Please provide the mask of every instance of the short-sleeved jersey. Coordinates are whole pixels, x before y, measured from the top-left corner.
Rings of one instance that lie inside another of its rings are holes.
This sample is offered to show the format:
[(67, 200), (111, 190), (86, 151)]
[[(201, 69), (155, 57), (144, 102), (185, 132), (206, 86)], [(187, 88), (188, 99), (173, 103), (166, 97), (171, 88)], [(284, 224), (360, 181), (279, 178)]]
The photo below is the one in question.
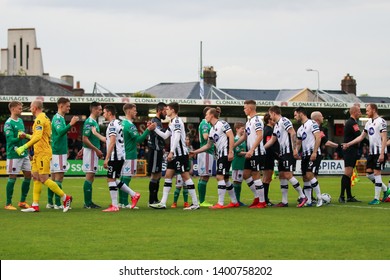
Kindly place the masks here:
[(291, 127), (293, 130), (293, 126), (290, 120), (284, 117), (281, 117), (275, 124), (273, 134), (278, 139), (280, 150), (280, 156), (287, 154), (292, 153), (292, 141), (289, 133), (288, 132), (288, 131)]
[(228, 138), (226, 133), (232, 130), (230, 126), (227, 122), (222, 120), (218, 120), (212, 127), (209, 133), (209, 139), (214, 142), (214, 144), (216, 148), (216, 152), (219, 158), (223, 157), (224, 156), (228, 156), (229, 148), (229, 143)]
[(52, 143), (51, 141), (52, 150), (53, 154), (60, 155), (69, 153), (68, 152), (68, 144), (67, 133), (71, 127), (69, 123), (67, 126), (64, 117), (58, 113), (57, 113), (53, 116), (52, 121)]
[[(245, 160), (245, 156), (238, 155), (242, 152), (245, 152), (246, 150), (246, 143), (244, 140), (240, 145), (236, 146), (233, 151), (234, 151), (234, 158), (232, 162), (232, 170), (243, 170), (244, 168)], [(240, 137), (236, 135), (234, 139), (234, 142), (237, 142), (240, 138)]]
[(34, 146), (34, 155), (41, 156), (52, 156), (52, 151), (50, 142), (51, 140), (51, 124), (50, 120), (46, 115), (46, 114), (42, 112), (36, 118), (33, 125), (33, 133), (31, 139), (26, 143), (27, 147)]
[[(367, 134), (369, 138), (369, 154), (372, 155), (380, 155), (381, 151), (382, 143), (381, 133), (387, 131), (387, 124), (386, 122), (383, 118), (379, 117), (375, 118), (377, 119), (369, 119), (366, 124), (364, 130)], [(386, 147), (385, 150), (386, 152)]]
[[(353, 140), (359, 136), (360, 136), (361, 132), (360, 131), (359, 126), (357, 122), (354, 118), (350, 117), (346, 122), (344, 128), (344, 143), (347, 143)], [(358, 148), (358, 145), (360, 144), (356, 144), (350, 147)]]
[[(185, 140), (186, 136), (184, 123), (180, 117), (176, 116), (176, 117), (172, 119), (169, 125), (168, 130), (170, 131), (171, 135), (170, 147), (170, 151), (173, 151), (174, 155), (174, 156), (178, 156), (187, 155), (188, 151), (186, 147)], [(175, 141), (177, 141), (178, 142), (177, 147), (174, 147)]]
[(28, 141), (25, 139), (19, 139), (18, 137), (18, 133), (21, 132), (25, 132), (25, 129), (23, 121), (20, 117), (16, 120), (12, 119), (13, 118), (8, 118), (4, 125), (4, 131), (6, 138), (6, 149), (7, 159), (13, 159), (22, 158), (26, 156), (28, 154), (24, 153), (20, 156), (15, 152), (15, 148), (19, 147), (25, 144)]
[[(151, 149), (161, 151), (164, 149), (165, 144), (165, 140), (154, 132), (155, 131), (151, 131), (149, 135), (148, 142), (148, 147)], [(156, 123), (156, 128), (160, 130), (161, 131), (163, 131), (163, 126), (161, 121), (162, 120), (157, 117), (153, 117), (155, 118), (152, 118), (151, 122)]]
[[(211, 129), (211, 126), (204, 118), (199, 125), (198, 127), (198, 131), (199, 137), (200, 147), (202, 147), (207, 144), (208, 140), (203, 138), (203, 134), (209, 134), (209, 133)], [(210, 154), (214, 154), (214, 146), (211, 147), (211, 148), (206, 151), (206, 152)]]
[[(259, 131), (263, 131), (264, 127), (263, 122), (260, 117), (256, 115), (257, 116), (254, 116), (246, 122), (245, 131), (246, 131), (247, 139), (246, 141), (247, 145), (247, 150), (249, 151), (253, 146), (256, 141), (257, 137), (257, 132)], [(265, 150), (262, 141), (261, 140), (259, 146), (254, 149), (254, 153), (253, 154), (254, 156), (263, 155), (265, 154)]]
[[(97, 132), (100, 133), (100, 129), (98, 124), (96, 120), (90, 116), (90, 117), (85, 120), (83, 127), (83, 136), (86, 136), (92, 144), (93, 145), (97, 148), (100, 149), (100, 142), (99, 138), (95, 136), (92, 132), (91, 128), (94, 127), (95, 127)], [(84, 143), (83, 143), (83, 147), (90, 148)]]
[[(305, 156), (309, 156), (313, 153), (315, 145), (316, 140), (315, 139), (315, 134), (320, 132), (318, 124), (314, 121), (310, 119), (308, 119), (305, 123), (300, 126), (297, 131), (297, 138), (302, 141), (302, 154), (305, 158)], [(318, 155), (322, 154), (321, 153), (321, 151), (319, 147), (317, 151)]]
[(116, 136), (114, 148), (109, 158), (111, 160), (109, 161), (124, 160), (125, 158), (124, 142), (123, 135), (123, 129), (121, 124), (121, 120), (115, 119), (109, 122), (106, 132), (106, 141), (107, 149), (109, 146), (111, 141), (110, 136)]
[(137, 128), (132, 121), (128, 120), (129, 119), (125, 119), (121, 122), (123, 129), (123, 134), (125, 149), (125, 158), (126, 160), (137, 159), (137, 144), (143, 142), (149, 134), (149, 130), (147, 128), (142, 135), (140, 135)]

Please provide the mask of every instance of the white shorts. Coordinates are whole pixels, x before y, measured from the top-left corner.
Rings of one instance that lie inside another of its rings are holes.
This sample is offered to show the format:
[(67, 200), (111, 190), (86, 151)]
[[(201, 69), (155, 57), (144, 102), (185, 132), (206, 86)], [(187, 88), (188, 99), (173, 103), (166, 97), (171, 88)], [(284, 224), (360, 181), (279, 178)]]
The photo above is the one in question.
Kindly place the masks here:
[(131, 177), (136, 175), (137, 167), (137, 159), (134, 159), (130, 160), (125, 160), (122, 169), (121, 174), (122, 176), (126, 176)]
[(54, 155), (53, 153), (51, 161), (50, 166), (51, 173), (65, 173), (68, 169), (67, 154), (58, 155)]
[(96, 152), (91, 149), (83, 147), (83, 160), (82, 171), (86, 173), (96, 173), (98, 169), (98, 157), (96, 154)]
[(6, 164), (6, 168), (7, 174), (9, 174), (16, 175), (20, 173), (20, 171), (31, 171), (31, 165), (30, 160), (28, 156), (27, 156), (23, 158), (11, 159), (7, 159)]
[(198, 175), (201, 176), (212, 176), (212, 171), (213, 167), (214, 159), (213, 155), (205, 152), (198, 154), (197, 159), (198, 171)]
[(243, 180), (243, 170), (232, 170), (232, 176), (233, 182), (240, 182), (240, 184)]

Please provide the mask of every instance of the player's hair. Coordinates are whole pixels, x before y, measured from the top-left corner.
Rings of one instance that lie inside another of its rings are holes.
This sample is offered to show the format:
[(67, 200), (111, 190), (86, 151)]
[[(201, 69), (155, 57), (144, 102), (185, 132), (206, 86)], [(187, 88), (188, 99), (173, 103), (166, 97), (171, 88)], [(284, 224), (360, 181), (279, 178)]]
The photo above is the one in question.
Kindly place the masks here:
[(234, 129), (236, 130), (240, 128), (245, 126), (245, 123), (240, 121), (236, 122), (234, 125)]
[(271, 112), (275, 113), (276, 114), (281, 115), (281, 110), (279, 106), (275, 105), (273, 106), (271, 106), (268, 111)]
[(57, 101), (57, 105), (66, 104), (66, 103), (70, 103), (70, 100), (69, 99), (64, 97), (60, 97)]
[(11, 101), (8, 105), (9, 110), (10, 110), (15, 107), (19, 106), (23, 106), (22, 102), (18, 101)]
[(221, 108), (219, 107), (215, 107), (217, 108), (209, 108), (208, 112), (216, 118), (220, 118), (219, 117), (221, 113)]
[(32, 105), (36, 107), (37, 109), (42, 110), (43, 108), (43, 102), (40, 100), (34, 100), (32, 103)]
[(370, 103), (366, 106), (370, 106), (370, 108), (374, 110), (376, 112), (378, 112), (378, 108), (376, 104), (374, 103)]
[(207, 106), (203, 109), (203, 115), (207, 114), (205, 113), (212, 107)]
[(94, 110), (93, 109), (98, 107), (102, 105), (98, 102), (94, 101), (90, 104), (90, 111)]
[(123, 110), (126, 115), (126, 111), (129, 110), (134, 109), (132, 108), (136, 107), (136, 105), (132, 103), (126, 103), (125, 105), (124, 103)]
[(167, 106), (171, 108), (171, 109), (175, 111), (176, 114), (178, 114), (180, 106), (179, 105), (177, 102), (172, 102), (167, 105)]
[(109, 105), (105, 105), (104, 109), (108, 112), (109, 112), (113, 115), (116, 115), (116, 109), (114, 105), (108, 104)]
[(295, 108), (294, 112), (301, 113), (306, 116), (307, 116), (307, 113), (305, 108), (301, 106), (300, 106), (296, 108)]
[(254, 100), (245, 100), (244, 103), (246, 105), (252, 105), (256, 106), (256, 101)]
[(270, 120), (270, 114), (268, 113), (266, 113), (263, 118), (263, 120), (266, 125), (269, 124)]
[(162, 102), (159, 102), (156, 106), (156, 112), (163, 111), (165, 107), (167, 107), (166, 103)]

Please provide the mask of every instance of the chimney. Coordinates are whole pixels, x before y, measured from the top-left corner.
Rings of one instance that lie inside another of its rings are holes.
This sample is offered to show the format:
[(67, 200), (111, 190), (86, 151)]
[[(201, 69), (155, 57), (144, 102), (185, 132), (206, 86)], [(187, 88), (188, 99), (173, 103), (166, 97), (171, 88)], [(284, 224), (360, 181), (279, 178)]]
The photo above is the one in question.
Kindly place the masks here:
[(341, 82), (341, 90), (347, 92), (347, 93), (351, 93), (356, 95), (356, 88), (357, 84), (355, 78), (354, 80), (352, 75), (351, 77), (349, 73), (348, 73)]
[(76, 88), (73, 89), (73, 95), (76, 96), (83, 96), (84, 94), (84, 89), (80, 88), (80, 81), (77, 81), (76, 84)]
[(203, 74), (204, 82), (210, 85), (216, 86), (216, 80), (217, 76), (216, 72), (213, 67), (214, 66), (205, 66), (203, 70)]

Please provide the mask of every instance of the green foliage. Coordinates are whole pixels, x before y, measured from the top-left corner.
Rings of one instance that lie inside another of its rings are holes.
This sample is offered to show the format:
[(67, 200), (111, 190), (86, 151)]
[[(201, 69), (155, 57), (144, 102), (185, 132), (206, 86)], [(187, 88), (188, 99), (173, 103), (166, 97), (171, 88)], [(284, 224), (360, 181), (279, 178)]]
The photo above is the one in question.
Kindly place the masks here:
[[(353, 192), (362, 203), (339, 204), (337, 200), (339, 192), (340, 176), (319, 178), (321, 189), (332, 196), (332, 204), (318, 208), (296, 208), (297, 193), (289, 186), (289, 208), (250, 209), (246, 207), (232, 209), (214, 210), (204, 208), (194, 212), (182, 210), (183, 200), (180, 195), (177, 209), (169, 208), (174, 197), (171, 189), (167, 210), (156, 210), (147, 207), (148, 187), (149, 178), (132, 178), (131, 187), (141, 193), (140, 210), (123, 209), (115, 213), (105, 213), (98, 209), (83, 209), (83, 178), (65, 178), (63, 185), (64, 190), (75, 198), (69, 213), (63, 213), (59, 210), (46, 209), (46, 187), (43, 187), (40, 201), (41, 213), (25, 213), (1, 209), (2, 238), (0, 240), (0, 259), (5, 260), (37, 259), (52, 260), (62, 259), (121, 260), (144, 260), (197, 259), (202, 260), (237, 259), (241, 260), (256, 259), (341, 260), (347, 259), (358, 260), (390, 260), (390, 251), (383, 248), (383, 241), (388, 239), (388, 218), (390, 203), (385, 203), (375, 206), (368, 205), (374, 194), (374, 187), (368, 179), (362, 178), (353, 188)], [(93, 187), (94, 202), (106, 208), (110, 203), (109, 193), (105, 178), (96, 178)], [(217, 199), (216, 179), (211, 179), (207, 188), (207, 201), (215, 203)], [(273, 202), (279, 202), (281, 197), (278, 179), (271, 182), (270, 197)], [(252, 202), (252, 193), (244, 182), (241, 196), (244, 203)], [(15, 188), (13, 204), (17, 204), (20, 194), (21, 179), (18, 179)], [(3, 176), (0, 180), (0, 186), (5, 186), (7, 179)], [(0, 204), (4, 205), (5, 189), (4, 194), (0, 196)], [(27, 201), (32, 200), (32, 187)]]

